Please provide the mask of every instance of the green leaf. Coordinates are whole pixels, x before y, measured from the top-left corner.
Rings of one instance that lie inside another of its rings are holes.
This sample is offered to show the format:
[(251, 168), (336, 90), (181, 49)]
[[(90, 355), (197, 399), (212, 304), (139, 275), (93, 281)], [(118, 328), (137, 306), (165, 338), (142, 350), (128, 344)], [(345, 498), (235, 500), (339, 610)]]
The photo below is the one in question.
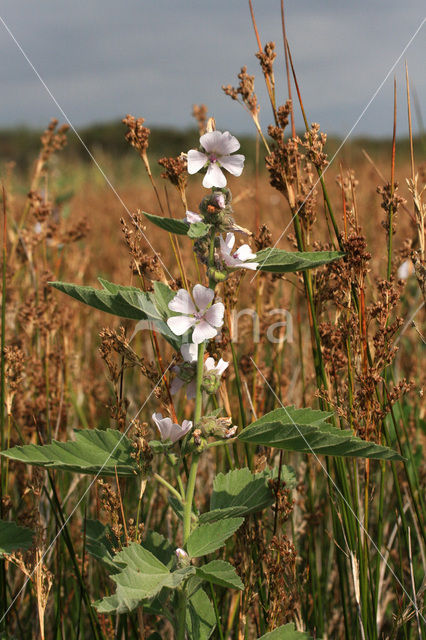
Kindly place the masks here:
[(327, 422), (332, 414), (317, 410), (307, 409), (297, 409), (293, 406), (272, 411), (245, 428), (238, 437), (241, 441), (285, 450), (343, 457), (357, 457), (388, 460), (402, 460), (401, 456), (396, 452), (386, 447), (365, 441), (352, 435), (352, 431), (339, 429)]
[(232, 470), (226, 474), (219, 473), (214, 480), (210, 506), (212, 510), (233, 507), (244, 507), (244, 511), (242, 515), (246, 515), (260, 511), (272, 504), (274, 500), (274, 495), (268, 484), (269, 473), (264, 473), (254, 474), (247, 468)]
[(149, 551), (169, 569), (175, 564), (176, 560), (175, 548), (173, 547), (165, 537), (158, 533), (151, 530), (147, 532), (144, 542), (143, 540), (143, 547)]
[[(252, 474), (248, 468), (238, 469), (229, 472), (225, 475), (220, 472), (213, 482), (213, 491), (210, 503), (210, 511), (199, 515), (199, 522), (203, 524), (233, 517), (243, 516), (260, 511), (269, 506), (274, 502), (275, 497), (269, 485), (269, 479), (278, 477), (278, 466), (272, 470), (267, 469), (260, 474)], [(283, 465), (281, 469), (281, 480), (290, 489), (296, 485), (295, 473), (288, 467)]]
[(191, 566), (179, 569), (172, 572), (157, 558), (149, 551), (139, 544), (134, 542), (114, 556), (114, 561), (122, 569), (110, 578), (116, 583), (117, 589), (115, 594), (95, 603), (96, 608), (102, 613), (113, 612), (122, 613), (131, 611), (140, 605), (143, 601), (155, 597), (164, 587), (174, 589), (195, 573), (195, 567)]
[(244, 590), (244, 586), (234, 567), (227, 562), (220, 560), (214, 560), (200, 567), (196, 567), (197, 576), (204, 580), (209, 581), (217, 585), (235, 589)]
[(83, 303), (92, 307), (119, 317), (139, 320), (146, 319), (161, 319), (155, 307), (153, 297), (151, 293), (146, 293), (135, 287), (126, 287), (112, 284), (102, 279), (103, 289), (97, 289), (93, 287), (62, 282), (50, 282), (53, 287)]
[(266, 248), (256, 252), (256, 258), (252, 260), (259, 263), (258, 270), (278, 273), (295, 272), (318, 267), (322, 265), (327, 264), (341, 258), (345, 255), (343, 252), (329, 251), (301, 252), (290, 252), (275, 248)]
[[(155, 293), (142, 291), (135, 287), (117, 285), (100, 278), (99, 281), (104, 289), (97, 289), (93, 287), (61, 282), (50, 282), (51, 286), (77, 300), (87, 305), (110, 314), (123, 318), (149, 322), (146, 328), (152, 328), (162, 334), (165, 338), (177, 351), (182, 343), (182, 337), (177, 337), (169, 328), (165, 321), (162, 313), (157, 309)], [(176, 295), (166, 285), (162, 285), (174, 295)]]
[(75, 440), (66, 442), (52, 441), (52, 443), (40, 446), (32, 444), (16, 447), (0, 452), (0, 454), (8, 458), (29, 464), (46, 468), (53, 468), (85, 474), (98, 474), (104, 476), (133, 476), (139, 472), (136, 462), (131, 456), (134, 451), (130, 440), (119, 431), (108, 429), (104, 431), (93, 429), (75, 430)]
[(5, 554), (9, 554), (18, 550), (27, 550), (32, 547), (34, 533), (30, 528), (18, 526), (15, 522), (0, 520), (0, 558)]
[(226, 519), (238, 517), (244, 515), (246, 510), (244, 506), (237, 506), (233, 507), (218, 509), (211, 510), (200, 515), (198, 519), (199, 524), (203, 524), (215, 522)]
[(103, 525), (99, 520), (86, 519), (86, 546), (87, 552), (107, 567), (110, 573), (115, 573), (119, 571), (119, 569), (113, 560), (114, 552), (113, 542), (117, 542), (116, 538), (109, 525)]
[(312, 640), (311, 636), (304, 632), (296, 631), (294, 623), (288, 623), (262, 636), (257, 640)]
[(201, 587), (201, 581), (196, 577), (192, 577), (188, 582), (187, 588), (189, 593), (188, 605), (186, 615), (186, 629), (190, 640), (208, 640), (214, 631), (216, 624), (216, 619), (213, 605), (205, 592)]
[(201, 222), (197, 222), (190, 224), (187, 236), (193, 239), (204, 237), (208, 234), (210, 230), (212, 225)]
[(179, 235), (187, 235), (189, 226), (189, 224), (181, 220), (159, 216), (145, 212), (142, 212), (148, 220), (157, 226), (171, 233)]
[(190, 557), (199, 557), (210, 553), (223, 546), (225, 542), (243, 523), (244, 518), (230, 518), (225, 520), (209, 524), (200, 524), (190, 535), (187, 542), (187, 550)]
[(169, 286), (164, 283), (160, 282), (154, 282), (154, 291), (155, 305), (163, 320), (177, 314), (170, 310), (168, 306), (169, 302), (176, 296), (176, 291), (173, 291)]

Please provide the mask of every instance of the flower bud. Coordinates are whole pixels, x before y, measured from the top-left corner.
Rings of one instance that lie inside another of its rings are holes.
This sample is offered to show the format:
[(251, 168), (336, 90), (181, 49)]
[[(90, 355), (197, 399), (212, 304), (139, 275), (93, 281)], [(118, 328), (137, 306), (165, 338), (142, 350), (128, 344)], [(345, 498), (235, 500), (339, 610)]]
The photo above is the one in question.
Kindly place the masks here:
[(214, 279), (216, 283), (223, 282), (228, 278), (228, 273), (226, 273), (222, 271), (216, 270), (218, 269), (209, 268), (207, 273), (208, 277)]
[(218, 391), (221, 381), (221, 377), (216, 375), (213, 371), (203, 375), (202, 383), (202, 389), (209, 394), (214, 394)]

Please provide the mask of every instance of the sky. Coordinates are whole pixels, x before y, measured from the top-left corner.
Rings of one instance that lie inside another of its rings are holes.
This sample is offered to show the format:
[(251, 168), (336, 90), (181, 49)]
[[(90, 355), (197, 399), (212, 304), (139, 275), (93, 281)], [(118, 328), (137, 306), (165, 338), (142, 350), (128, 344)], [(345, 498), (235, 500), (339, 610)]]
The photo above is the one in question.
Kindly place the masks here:
[[(119, 120), (127, 113), (145, 117), (147, 126), (170, 125), (183, 129), (193, 124), (191, 113), (193, 104), (206, 103), (219, 128), (238, 134), (253, 132), (253, 124), (245, 111), (222, 92), (222, 84), (237, 84), (237, 75), (242, 65), (247, 65), (249, 73), (256, 75), (256, 88), (261, 104), (260, 120), (264, 128), (270, 123), (271, 114), (255, 52), (257, 48), (246, 0), (38, 0), (3, 0), (0, 4), (0, 128), (13, 125), (44, 126), (52, 116), (65, 119), (19, 49), (20, 45), (74, 126), (79, 127), (96, 122)], [(403, 136), (407, 130), (404, 65), (407, 60), (413, 94), (421, 114), (426, 102), (426, 21), (393, 70), (393, 66), (426, 16), (424, 0), (286, 0), (286, 20), (287, 34), (308, 118), (330, 134), (347, 135), (359, 119), (351, 135), (390, 136), (392, 131), (394, 74), (398, 89), (398, 133)], [(275, 40), (278, 53), (276, 64), (277, 90), (280, 104), (286, 100), (286, 94), (279, 0), (253, 0), (262, 43)], [(361, 118), (362, 113), (388, 74), (388, 78)], [(419, 130), (419, 117), (414, 115), (414, 130)], [(7, 31), (6, 24), (16, 40)]]

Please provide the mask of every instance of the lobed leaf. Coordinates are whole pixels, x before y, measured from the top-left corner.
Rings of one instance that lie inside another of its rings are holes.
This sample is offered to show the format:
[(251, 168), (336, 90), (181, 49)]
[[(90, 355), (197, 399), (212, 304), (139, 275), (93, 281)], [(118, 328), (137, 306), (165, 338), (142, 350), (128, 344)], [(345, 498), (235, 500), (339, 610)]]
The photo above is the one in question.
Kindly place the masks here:
[(343, 252), (329, 251), (301, 252), (289, 252), (281, 249), (273, 248), (266, 248), (261, 250), (256, 253), (256, 258), (252, 260), (259, 263), (258, 270), (278, 273), (295, 272), (318, 267), (322, 265), (327, 264), (341, 258), (345, 255)]
[(111, 429), (104, 431), (93, 429), (75, 430), (75, 441), (60, 442), (53, 439), (52, 444), (40, 445), (32, 444), (14, 447), (0, 452), (0, 454), (8, 458), (36, 466), (86, 474), (97, 474), (104, 476), (133, 476), (139, 472), (138, 467), (131, 455), (134, 451), (130, 440), (121, 432)]
[(222, 560), (214, 560), (200, 567), (196, 567), (196, 572), (197, 576), (204, 580), (208, 581), (220, 586), (242, 590), (244, 590), (244, 586), (234, 567), (229, 563)]
[(95, 603), (96, 607), (100, 613), (108, 613), (114, 611), (118, 613), (129, 612), (138, 607), (143, 601), (154, 597), (164, 588), (174, 589), (191, 576), (195, 574), (195, 567), (191, 566), (172, 571), (147, 549), (135, 541), (114, 556), (114, 561), (121, 570), (110, 578), (117, 584), (117, 589), (115, 594)]
[(240, 517), (238, 518), (229, 518), (222, 521), (206, 524), (202, 524), (192, 531), (187, 542), (187, 550), (190, 557), (198, 557), (209, 554), (223, 546), (225, 542), (242, 524), (244, 519)]
[(401, 460), (402, 458), (398, 453), (388, 448), (362, 439), (353, 435), (351, 431), (338, 429), (326, 421), (332, 414), (318, 410), (306, 409), (297, 409), (293, 406), (277, 409), (267, 414), (247, 427), (237, 437), (244, 442), (273, 447), (285, 450), (342, 457), (356, 457), (386, 460)]

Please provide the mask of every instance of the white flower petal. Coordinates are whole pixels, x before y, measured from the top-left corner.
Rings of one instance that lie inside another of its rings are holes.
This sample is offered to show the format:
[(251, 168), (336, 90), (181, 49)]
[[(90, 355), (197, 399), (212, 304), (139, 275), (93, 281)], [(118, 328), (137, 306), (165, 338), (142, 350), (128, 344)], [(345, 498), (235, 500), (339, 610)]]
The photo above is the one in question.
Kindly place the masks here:
[(204, 315), (204, 319), (210, 324), (215, 327), (219, 328), (223, 325), (224, 311), (224, 307), (223, 303), (219, 302), (213, 305), (208, 309)]
[(241, 262), (240, 261), (236, 259), (228, 253), (222, 253), (222, 258), (226, 265), (231, 268), (236, 268), (241, 266)]
[(214, 291), (211, 289), (200, 284), (196, 284), (193, 289), (193, 294), (194, 300), (200, 312), (203, 313), (207, 306), (213, 301), (214, 295)]
[(232, 233), (227, 233), (226, 237), (225, 244), (228, 250), (228, 254), (231, 251), (235, 243), (235, 235)]
[(161, 413), (155, 413), (151, 416), (156, 425), (160, 433), (161, 439), (164, 440), (170, 438), (173, 424), (171, 418), (168, 417), (164, 418)]
[(221, 156), (219, 160), (222, 167), (228, 171), (235, 176), (240, 176), (244, 168), (244, 164), (245, 156), (240, 154), (231, 156), (227, 155)]
[(199, 171), (205, 165), (208, 160), (207, 156), (199, 151), (195, 150), (189, 150), (187, 156), (187, 170), (189, 174), (193, 174)]
[(225, 187), (227, 183), (226, 177), (225, 177), (217, 163), (209, 164), (207, 171), (202, 183), (205, 188), (220, 187)]
[(194, 325), (196, 321), (195, 318), (186, 316), (174, 316), (167, 319), (167, 324), (171, 330), (174, 334), (179, 336), (184, 334), (188, 329)]
[(227, 155), (235, 152), (240, 148), (240, 144), (236, 137), (232, 135), (226, 130), (221, 136), (218, 147), (216, 147), (216, 151), (222, 155)]
[(218, 131), (214, 131), (205, 134), (200, 137), (200, 144), (208, 153), (216, 151), (218, 153), (220, 153), (219, 147), (221, 142), (222, 137), (222, 133)]
[(176, 442), (186, 435), (186, 434), (192, 427), (192, 421), (184, 420), (181, 427), (179, 424), (173, 423), (172, 428), (170, 435), (170, 439), (174, 444)]
[(228, 367), (229, 366), (229, 362), (225, 361), (221, 358), (218, 363), (216, 369), (217, 374), (220, 376), (221, 376)]
[(252, 270), (256, 270), (260, 263), (252, 262), (244, 262), (246, 263), (241, 263), (240, 267), (243, 268)]
[(188, 420), (183, 420), (182, 425), (182, 430), (184, 433), (185, 434), (192, 428), (193, 424), (193, 422)]
[(208, 372), (216, 368), (215, 361), (213, 357), (209, 357), (205, 360), (204, 365), (204, 369)]
[(195, 327), (193, 332), (192, 339), (195, 344), (199, 344), (207, 340), (216, 336), (218, 331), (205, 320), (201, 320)]
[(182, 345), (180, 350), (183, 357), (186, 362), (188, 362), (193, 363), (197, 361), (198, 354), (198, 350), (197, 346), (192, 343), (187, 343)]
[(186, 213), (186, 217), (185, 215), (184, 221), (190, 224), (200, 222), (203, 220), (202, 216), (194, 212), (187, 210)]
[(177, 312), (188, 314), (192, 314), (196, 312), (196, 309), (189, 293), (184, 289), (179, 289), (177, 293), (173, 299), (169, 302), (168, 306), (170, 310)]
[(238, 260), (245, 261), (250, 259), (254, 259), (256, 256), (256, 254), (252, 252), (252, 250), (250, 246), (246, 244), (240, 246), (237, 250), (234, 255)]

